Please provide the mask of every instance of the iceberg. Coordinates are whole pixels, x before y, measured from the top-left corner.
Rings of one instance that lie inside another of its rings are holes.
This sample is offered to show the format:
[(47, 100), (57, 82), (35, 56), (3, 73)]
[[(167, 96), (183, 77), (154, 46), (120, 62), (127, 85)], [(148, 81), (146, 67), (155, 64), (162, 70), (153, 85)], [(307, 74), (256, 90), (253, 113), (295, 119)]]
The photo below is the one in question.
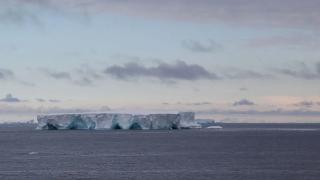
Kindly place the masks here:
[(180, 127), (184, 129), (195, 128), (201, 128), (201, 124), (200, 126), (195, 120), (195, 113), (193, 112), (181, 112), (180, 114), (179, 112), (180, 118)]
[(94, 130), (92, 129), (101, 130), (105, 129), (108, 130), (115, 129), (134, 130), (165, 129), (169, 130), (173, 129), (190, 128), (199, 128), (199, 125), (195, 121), (195, 112), (182, 112), (175, 114), (159, 114), (137, 115), (130, 114), (110, 113), (101, 113), (79, 114), (68, 114), (46, 115), (38, 115), (37, 118), (38, 124), (37, 129), (46, 130), (53, 130), (68, 129), (72, 130), (76, 129), (83, 130)]

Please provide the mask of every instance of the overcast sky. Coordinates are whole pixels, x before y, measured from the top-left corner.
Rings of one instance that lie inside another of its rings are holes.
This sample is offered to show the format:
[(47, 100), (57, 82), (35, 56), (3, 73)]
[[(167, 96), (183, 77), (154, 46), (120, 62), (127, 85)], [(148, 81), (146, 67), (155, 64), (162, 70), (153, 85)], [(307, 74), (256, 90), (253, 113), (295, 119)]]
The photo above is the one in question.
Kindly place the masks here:
[(220, 121), (235, 122), (320, 122), (320, 35), (320, 1), (312, 0), (160, 0), (0, 0), (0, 121), (18, 121), (29, 120), (39, 113), (92, 112), (131, 112), (136, 113), (157, 112), (196, 111), (198, 118), (212, 118)]

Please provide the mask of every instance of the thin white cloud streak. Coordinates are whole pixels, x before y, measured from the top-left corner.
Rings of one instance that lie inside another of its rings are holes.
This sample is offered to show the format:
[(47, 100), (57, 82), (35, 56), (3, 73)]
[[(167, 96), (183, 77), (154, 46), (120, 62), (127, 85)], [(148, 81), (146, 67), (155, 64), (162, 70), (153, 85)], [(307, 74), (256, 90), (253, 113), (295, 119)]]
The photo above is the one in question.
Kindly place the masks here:
[(207, 42), (203, 42), (192, 40), (185, 40), (181, 42), (182, 46), (183, 47), (193, 52), (204, 53), (210, 53), (215, 52), (222, 49), (222, 45), (221, 45), (213, 40), (211, 39), (210, 38)]
[(318, 49), (320, 46), (320, 39), (318, 35), (312, 34), (314, 35), (300, 34), (293, 34), (291, 35), (283, 36), (279, 36), (261, 37), (249, 40), (248, 44), (246, 44), (250, 47), (257, 48), (270, 48), (274, 47), (277, 48), (281, 47), (298, 48), (304, 48), (312, 50)]

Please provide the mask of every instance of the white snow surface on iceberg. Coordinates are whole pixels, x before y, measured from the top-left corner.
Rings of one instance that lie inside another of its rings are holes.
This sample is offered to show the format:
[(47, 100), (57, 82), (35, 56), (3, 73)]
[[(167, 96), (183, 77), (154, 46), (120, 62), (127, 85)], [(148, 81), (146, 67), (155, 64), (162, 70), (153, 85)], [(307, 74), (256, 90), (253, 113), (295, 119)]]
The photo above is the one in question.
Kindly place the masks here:
[(195, 113), (191, 112), (182, 112), (177, 114), (160, 114), (138, 115), (127, 114), (111, 113), (102, 113), (80, 114), (70, 114), (48, 115), (38, 115), (37, 118), (38, 124), (37, 129), (47, 129), (51, 130), (66, 129), (141, 129), (145, 130), (150, 129), (171, 129), (192, 128), (200, 126), (195, 122)]

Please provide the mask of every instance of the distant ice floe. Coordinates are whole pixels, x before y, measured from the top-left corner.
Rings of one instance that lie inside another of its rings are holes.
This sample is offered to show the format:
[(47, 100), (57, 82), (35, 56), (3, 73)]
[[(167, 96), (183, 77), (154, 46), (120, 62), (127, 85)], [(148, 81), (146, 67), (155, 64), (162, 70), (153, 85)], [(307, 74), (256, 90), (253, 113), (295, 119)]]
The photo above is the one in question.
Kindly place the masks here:
[(222, 126), (209, 126), (205, 128), (212, 129), (222, 129)]
[(35, 155), (40, 153), (38, 152), (30, 152), (27, 154), (31, 155)]
[(167, 130), (176, 129), (201, 128), (201, 125), (195, 121), (195, 112), (182, 112), (177, 114), (159, 114), (137, 115), (128, 114), (106, 113), (79, 114), (70, 114), (48, 115), (38, 115), (37, 118), (38, 124), (37, 129), (59, 130), (62, 129), (79, 129), (85, 130), (114, 129), (137, 130), (162, 129), (169, 129)]

